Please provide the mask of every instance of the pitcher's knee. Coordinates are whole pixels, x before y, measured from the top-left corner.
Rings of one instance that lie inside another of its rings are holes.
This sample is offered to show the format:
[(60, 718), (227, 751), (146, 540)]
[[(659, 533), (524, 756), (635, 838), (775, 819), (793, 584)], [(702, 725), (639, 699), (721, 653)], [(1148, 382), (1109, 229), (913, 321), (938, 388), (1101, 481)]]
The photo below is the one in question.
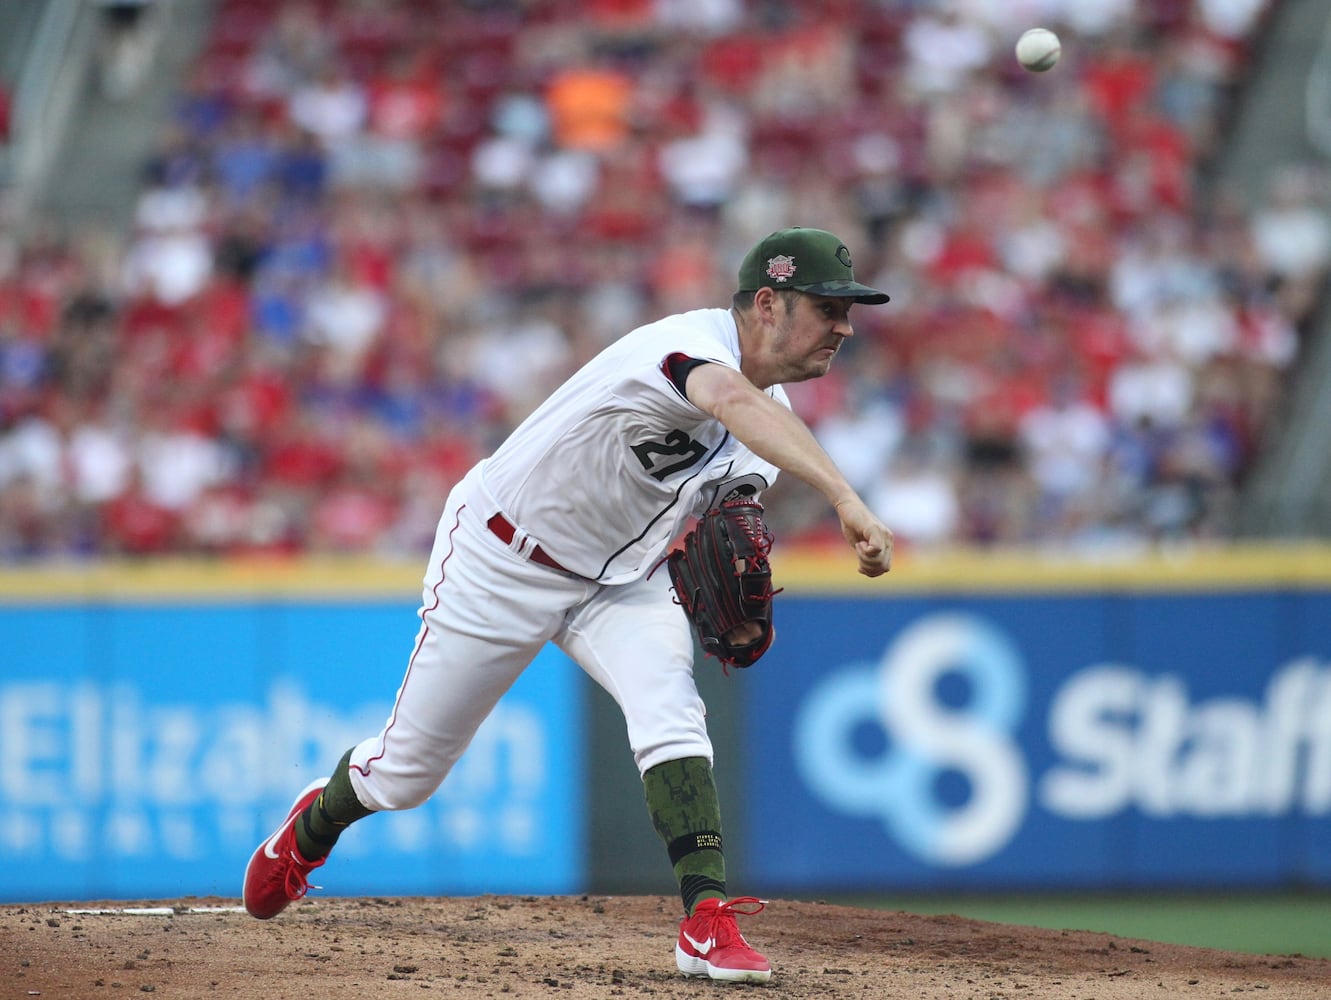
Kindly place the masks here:
[(426, 802), (437, 789), (442, 781), (440, 776), (429, 774), (414, 775), (388, 774), (371, 767), (368, 773), (353, 771), (353, 782), (358, 798), (369, 808), (379, 811), (400, 811), (415, 808)]
[(653, 767), (669, 761), (696, 757), (704, 759), (710, 765), (713, 759), (713, 750), (709, 740), (704, 737), (700, 739), (696, 738), (657, 745), (650, 747), (635, 749), (635, 760), (641, 776)]

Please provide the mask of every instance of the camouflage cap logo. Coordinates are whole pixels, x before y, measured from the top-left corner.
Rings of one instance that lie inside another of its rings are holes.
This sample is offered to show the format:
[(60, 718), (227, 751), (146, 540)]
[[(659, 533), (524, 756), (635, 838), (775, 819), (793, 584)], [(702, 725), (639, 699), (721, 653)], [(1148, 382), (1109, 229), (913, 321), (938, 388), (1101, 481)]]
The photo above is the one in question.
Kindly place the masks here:
[(793, 257), (786, 255), (779, 255), (769, 259), (766, 274), (777, 282), (784, 282), (795, 274), (796, 268)]

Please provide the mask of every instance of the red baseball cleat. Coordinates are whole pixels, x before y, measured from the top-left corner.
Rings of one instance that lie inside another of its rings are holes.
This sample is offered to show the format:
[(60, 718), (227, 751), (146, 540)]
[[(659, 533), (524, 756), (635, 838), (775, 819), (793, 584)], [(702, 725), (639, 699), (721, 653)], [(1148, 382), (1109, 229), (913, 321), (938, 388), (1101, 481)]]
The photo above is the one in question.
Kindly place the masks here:
[(283, 823), (254, 853), (247, 866), (244, 880), (243, 899), (246, 910), (257, 919), (269, 919), (277, 915), (290, 903), (303, 897), (309, 888), (308, 877), (312, 870), (322, 865), (326, 859), (308, 863), (301, 855), (297, 845), (294, 826), (295, 819), (318, 796), (329, 780), (326, 776), (315, 781), (300, 793)]
[(771, 968), (767, 959), (751, 947), (738, 929), (735, 914), (753, 915), (765, 908), (766, 902), (749, 896), (728, 900), (706, 899), (697, 904), (692, 916), (683, 918), (676, 948), (677, 967), (685, 975), (735, 982), (765, 982), (771, 978)]

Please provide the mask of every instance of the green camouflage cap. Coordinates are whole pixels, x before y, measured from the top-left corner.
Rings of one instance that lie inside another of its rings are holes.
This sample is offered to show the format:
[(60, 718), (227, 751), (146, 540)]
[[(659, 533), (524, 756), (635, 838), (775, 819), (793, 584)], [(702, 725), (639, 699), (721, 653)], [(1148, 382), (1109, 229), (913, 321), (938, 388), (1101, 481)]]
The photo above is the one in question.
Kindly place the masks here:
[(858, 282), (854, 278), (850, 252), (843, 241), (833, 233), (818, 229), (795, 227), (775, 232), (764, 238), (746, 254), (738, 273), (740, 291), (755, 291), (760, 288), (791, 289), (822, 296), (853, 298), (857, 303), (880, 304), (890, 301), (887, 294)]

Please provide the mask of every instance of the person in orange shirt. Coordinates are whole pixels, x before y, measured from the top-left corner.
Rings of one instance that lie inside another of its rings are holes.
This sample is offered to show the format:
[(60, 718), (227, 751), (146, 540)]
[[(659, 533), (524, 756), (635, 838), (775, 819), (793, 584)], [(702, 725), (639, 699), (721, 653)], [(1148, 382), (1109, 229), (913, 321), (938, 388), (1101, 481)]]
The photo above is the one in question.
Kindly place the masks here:
[(562, 148), (601, 152), (618, 145), (629, 132), (633, 83), (627, 75), (609, 66), (585, 65), (570, 68), (556, 75), (551, 81), (546, 92), (546, 101), (556, 142)]

